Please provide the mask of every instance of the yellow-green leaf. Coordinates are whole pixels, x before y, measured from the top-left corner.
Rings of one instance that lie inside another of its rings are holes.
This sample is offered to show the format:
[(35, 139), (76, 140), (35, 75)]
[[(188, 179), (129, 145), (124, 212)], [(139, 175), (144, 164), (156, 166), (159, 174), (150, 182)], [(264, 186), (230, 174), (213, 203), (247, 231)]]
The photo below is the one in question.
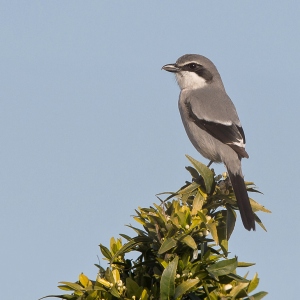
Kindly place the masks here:
[(206, 223), (207, 221), (205, 214), (204, 214), (200, 211), (198, 211), (197, 215), (200, 217), (202, 222)]
[(248, 285), (248, 283), (245, 283), (241, 282), (233, 288), (230, 293), (230, 297), (231, 295), (232, 299), (235, 299), (236, 296), (239, 295), (239, 299), (241, 297), (243, 297), (247, 296), (247, 294), (245, 290), (245, 289)]
[(144, 288), (140, 297), (141, 300), (148, 300), (149, 299), (147, 290), (145, 289)]
[(257, 292), (259, 293), (254, 294), (247, 298), (244, 299), (246, 300), (260, 300), (269, 293), (263, 291), (261, 292)]
[(209, 223), (206, 225), (210, 232), (212, 236), (212, 237), (216, 243), (217, 244), (219, 244), (218, 234), (217, 232), (216, 223), (214, 222), (210, 222), (212, 223)]
[(165, 268), (169, 265), (168, 264), (164, 259), (160, 258), (156, 257), (158, 258), (156, 258), (159, 263)]
[(116, 253), (118, 249), (117, 248), (116, 241), (114, 237), (113, 236), (110, 240), (110, 249), (111, 253), (115, 254)]
[(201, 221), (200, 217), (196, 216), (194, 218), (193, 216), (192, 223), (193, 224), (191, 224), (189, 229), (191, 230), (202, 223), (202, 219)]
[(238, 262), (238, 267), (249, 267), (255, 265), (255, 263), (242, 262)]
[(118, 238), (116, 242), (117, 247), (118, 251), (122, 246), (122, 239), (120, 238)]
[(250, 293), (258, 286), (259, 282), (258, 274), (256, 273), (255, 272), (253, 279), (251, 280), (247, 289), (248, 293)]
[(188, 246), (194, 250), (197, 249), (197, 245), (194, 239), (189, 235), (185, 236), (183, 239), (179, 240), (184, 243)]
[(113, 269), (112, 272), (114, 278), (114, 282), (118, 282), (120, 279), (120, 274), (118, 270), (117, 269)]
[(102, 278), (99, 278), (98, 276), (97, 281), (98, 282), (104, 286), (109, 288), (110, 286), (111, 288), (111, 283), (108, 281)]
[(93, 291), (91, 292), (90, 292), (86, 298), (86, 300), (94, 300), (99, 299), (98, 296), (98, 292), (97, 291)]
[(265, 212), (267, 213), (271, 213), (271, 211), (266, 208), (262, 205), (257, 202), (251, 198), (249, 198), (251, 206), (254, 212), (259, 211)]
[(133, 217), (135, 221), (136, 221), (141, 224), (141, 225), (146, 226), (146, 224), (144, 220), (142, 218), (138, 217)]
[(203, 197), (199, 192), (199, 190), (195, 197), (193, 201), (193, 207), (191, 213), (192, 215), (196, 215), (198, 211), (200, 211), (202, 208), (204, 202), (204, 198)]
[(83, 286), (84, 287), (86, 288), (89, 284), (90, 281), (89, 280), (87, 276), (85, 276), (82, 272), (79, 276), (79, 281)]
[(196, 190), (199, 186), (199, 184), (195, 182), (193, 182), (186, 187), (178, 191), (178, 194), (182, 195), (186, 194), (190, 194)]

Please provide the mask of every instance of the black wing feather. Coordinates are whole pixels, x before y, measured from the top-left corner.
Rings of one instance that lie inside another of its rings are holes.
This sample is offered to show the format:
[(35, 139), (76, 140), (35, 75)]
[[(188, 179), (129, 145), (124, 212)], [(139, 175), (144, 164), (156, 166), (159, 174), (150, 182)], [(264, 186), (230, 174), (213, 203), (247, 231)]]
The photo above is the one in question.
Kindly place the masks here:
[(235, 125), (237, 124), (227, 125), (210, 121), (207, 121), (203, 119), (199, 119), (193, 112), (190, 105), (188, 105), (189, 114), (194, 123), (199, 127), (204, 130), (223, 143), (229, 146), (241, 157), (249, 158), (249, 156), (245, 149), (233, 143), (239, 143), (241, 139), (245, 144), (245, 135), (242, 127)]

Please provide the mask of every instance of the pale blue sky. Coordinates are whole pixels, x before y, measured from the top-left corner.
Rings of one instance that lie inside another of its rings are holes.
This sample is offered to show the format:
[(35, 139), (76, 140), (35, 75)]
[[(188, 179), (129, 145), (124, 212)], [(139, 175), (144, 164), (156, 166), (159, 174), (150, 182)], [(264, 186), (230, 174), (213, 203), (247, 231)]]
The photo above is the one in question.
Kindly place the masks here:
[[(209, 57), (216, 65), (223, 79), (227, 91), (236, 106), (247, 137), (247, 149), (251, 159), (243, 161), (243, 171), (247, 180), (254, 181), (264, 194), (253, 197), (272, 211), (272, 215), (259, 214), (269, 232), (259, 229), (254, 233), (245, 231), (240, 223), (231, 240), (230, 252), (242, 261), (257, 262), (250, 270), (251, 277), (257, 271), (261, 280), (258, 290), (269, 291), (268, 299), (293, 299), (299, 294), (297, 280), (300, 263), (296, 251), (299, 246), (299, 201), (298, 197), (299, 133), (300, 5), (297, 1), (162, 1), (0, 1), (0, 142), (0, 195), (1, 199), (0, 222), (0, 279), (2, 286), (1, 299), (13, 299), (32, 300), (50, 294), (58, 294), (57, 281), (75, 281), (82, 271), (93, 279), (96, 274), (97, 255), (101, 256), (98, 243), (109, 245), (109, 237), (132, 232), (123, 225), (135, 222), (130, 218), (137, 206), (146, 207), (157, 201), (154, 194), (165, 191), (174, 191), (190, 178), (184, 167), (188, 164), (185, 154), (206, 162), (191, 145), (182, 126), (177, 106), (179, 90), (172, 75), (161, 70), (162, 65), (174, 62), (180, 56), (187, 53), (198, 53)], [(224, 172), (224, 166), (215, 166), (216, 172)]]

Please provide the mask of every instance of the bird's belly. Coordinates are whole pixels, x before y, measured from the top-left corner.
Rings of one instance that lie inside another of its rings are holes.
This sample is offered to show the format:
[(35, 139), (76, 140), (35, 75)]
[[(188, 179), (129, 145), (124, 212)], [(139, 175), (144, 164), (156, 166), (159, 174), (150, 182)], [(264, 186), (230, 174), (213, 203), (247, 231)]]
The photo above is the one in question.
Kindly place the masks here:
[(222, 160), (219, 153), (220, 153), (220, 147), (221, 147), (225, 146), (205, 131), (201, 129), (196, 125), (193, 123), (187, 125), (186, 130), (188, 136), (190, 140), (196, 149), (200, 152), (202, 156), (212, 161), (217, 162), (222, 162)]

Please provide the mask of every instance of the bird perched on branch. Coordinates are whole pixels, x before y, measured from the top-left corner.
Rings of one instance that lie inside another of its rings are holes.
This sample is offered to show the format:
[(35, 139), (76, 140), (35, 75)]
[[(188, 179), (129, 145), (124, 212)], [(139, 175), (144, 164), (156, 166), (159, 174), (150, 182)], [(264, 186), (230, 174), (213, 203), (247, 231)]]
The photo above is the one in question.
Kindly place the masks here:
[(181, 90), (179, 98), (179, 108), (182, 120), (187, 134), (194, 147), (206, 158), (213, 162), (223, 162), (227, 169), (237, 201), (244, 227), (248, 230), (255, 230), (255, 224), (254, 215), (251, 207), (242, 172), (241, 165), (241, 159), (249, 157), (245, 149), (245, 135), (234, 105), (226, 92), (219, 73), (214, 64), (207, 58), (203, 56), (195, 54), (186, 54), (181, 57), (173, 64), (166, 64), (161, 68), (169, 72), (175, 73), (177, 82)]

